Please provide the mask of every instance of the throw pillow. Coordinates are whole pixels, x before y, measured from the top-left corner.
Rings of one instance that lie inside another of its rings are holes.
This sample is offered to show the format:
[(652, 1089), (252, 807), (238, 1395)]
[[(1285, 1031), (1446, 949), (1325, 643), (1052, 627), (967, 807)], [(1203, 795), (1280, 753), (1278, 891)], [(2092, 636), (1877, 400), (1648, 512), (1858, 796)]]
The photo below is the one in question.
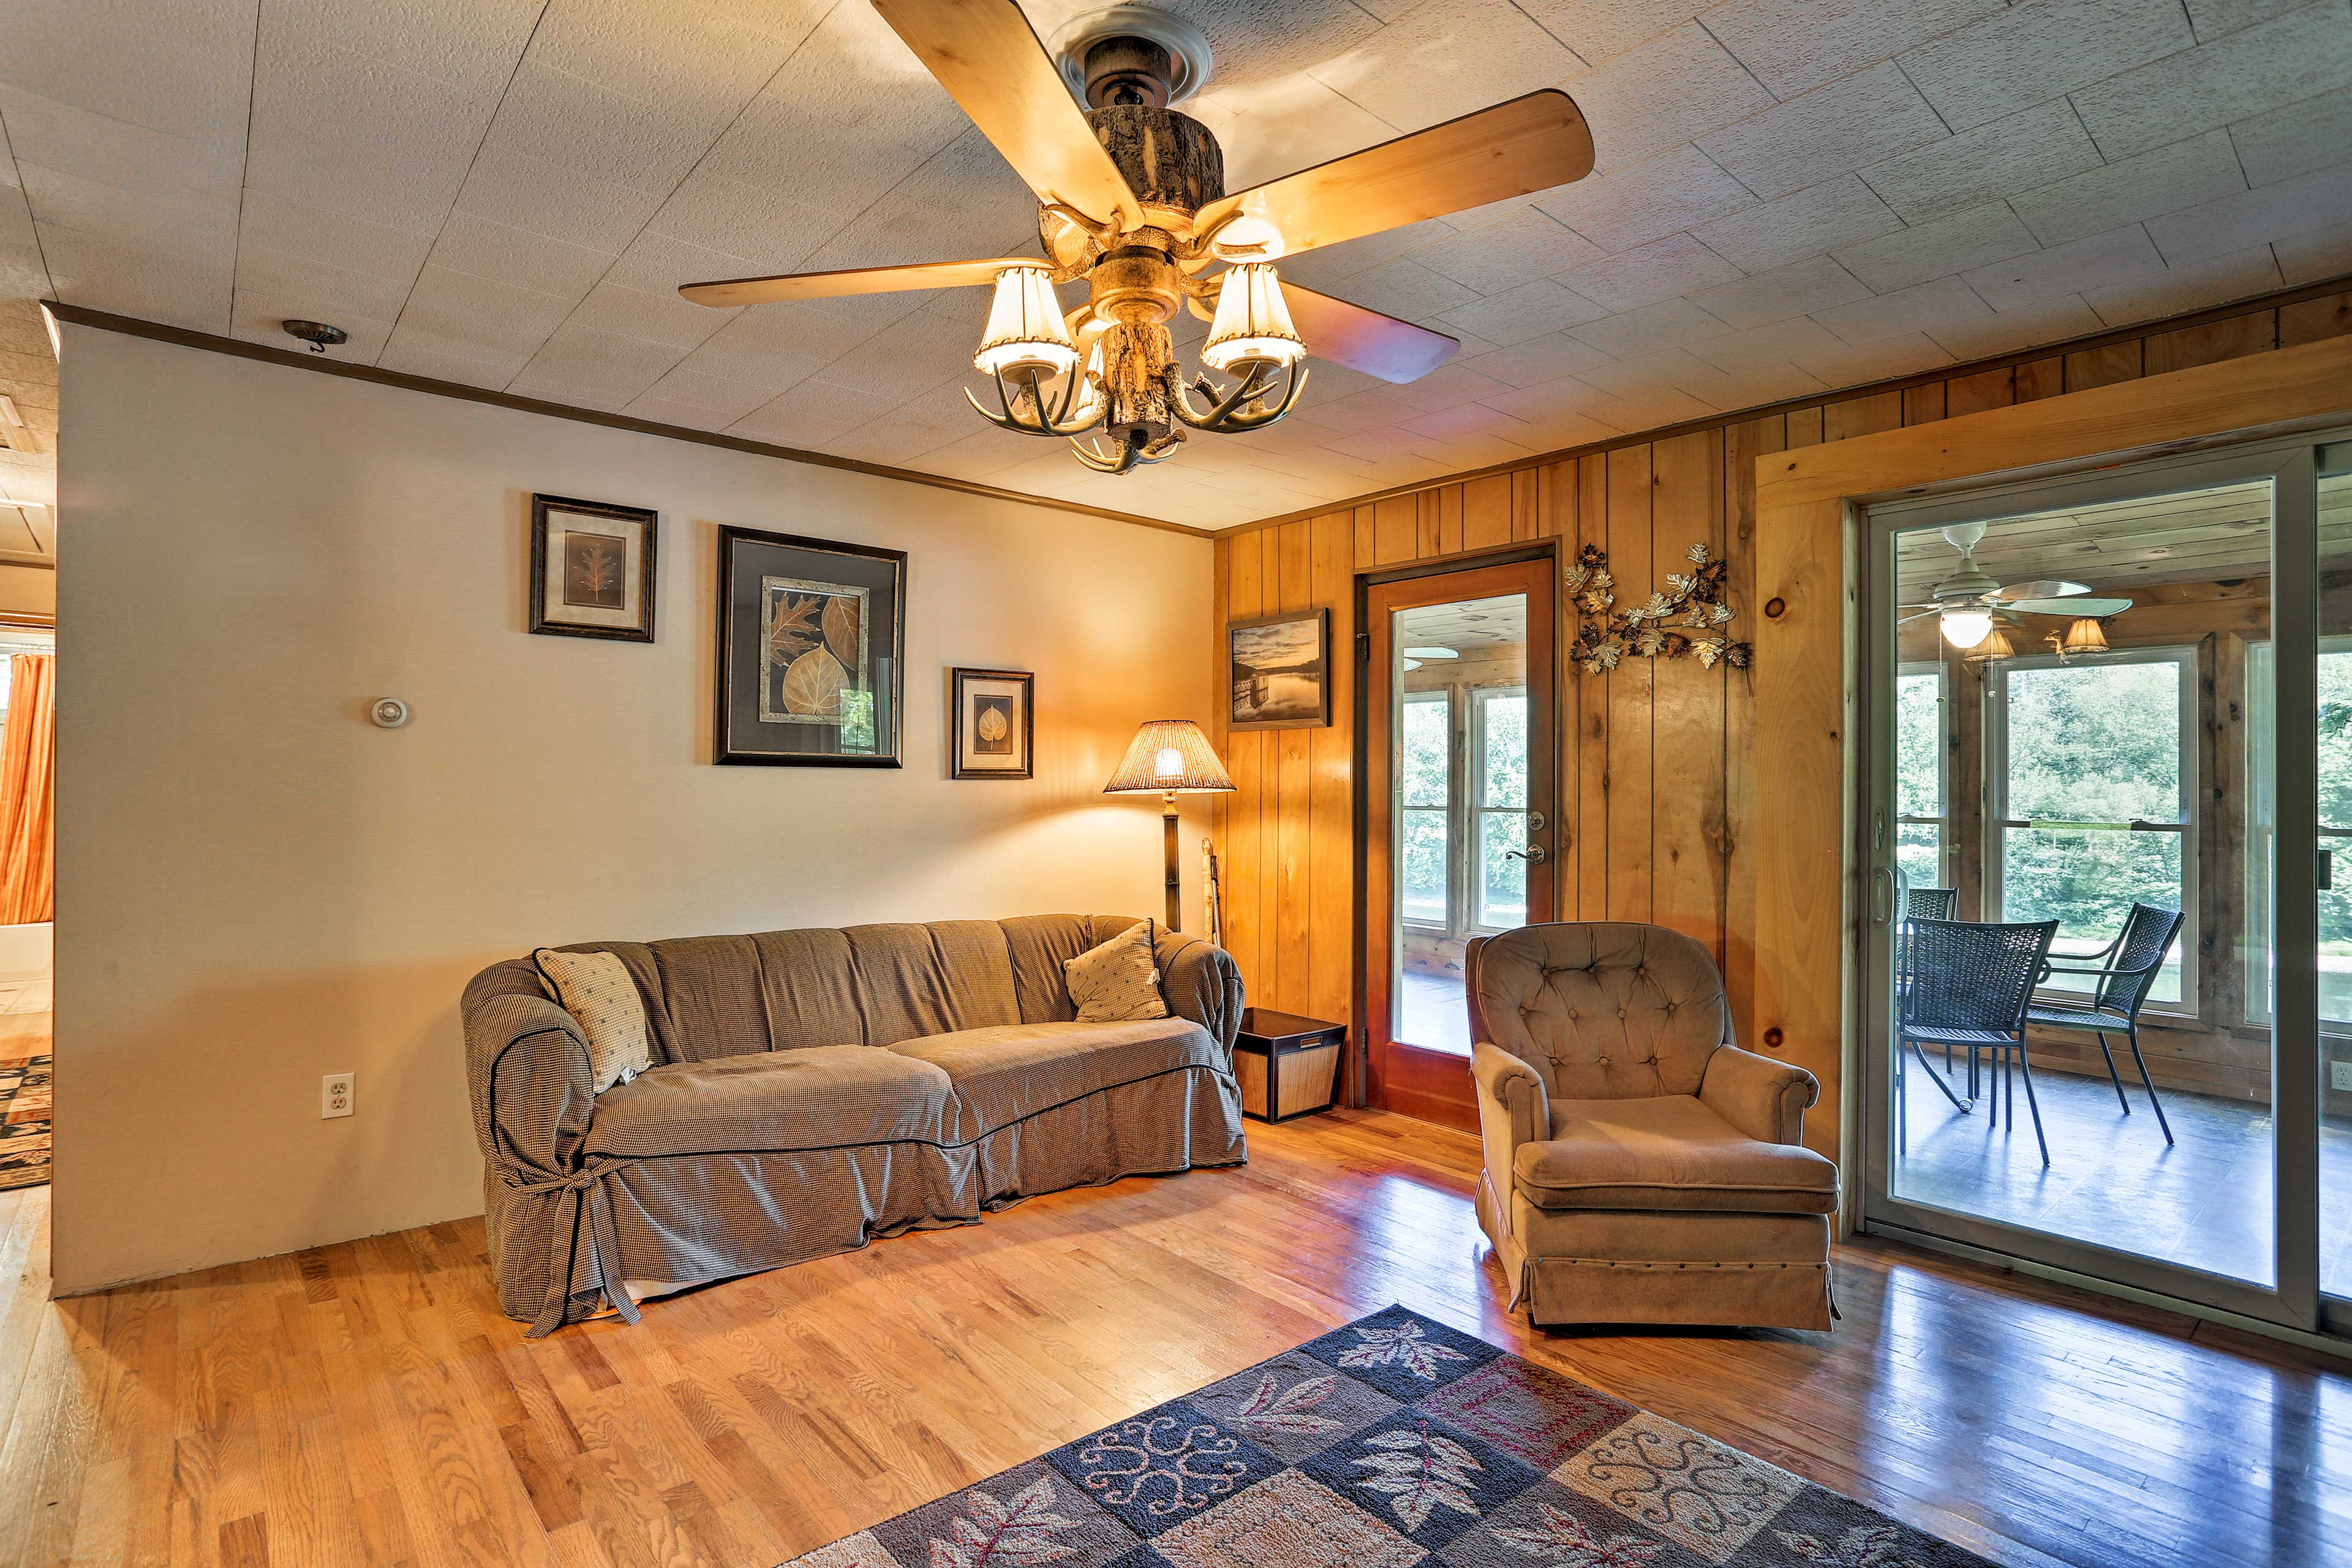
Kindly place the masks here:
[(1065, 963), (1066, 983), (1080, 1022), (1092, 1023), (1162, 1018), (1171, 1016), (1158, 987), (1158, 974), (1154, 954), (1155, 923), (1146, 920)]
[(638, 991), (624, 963), (612, 952), (568, 952), (541, 948), (533, 953), (535, 963), (557, 993), (561, 1005), (578, 1023), (589, 1048), (594, 1094), (627, 1081), (651, 1066), (648, 1021)]

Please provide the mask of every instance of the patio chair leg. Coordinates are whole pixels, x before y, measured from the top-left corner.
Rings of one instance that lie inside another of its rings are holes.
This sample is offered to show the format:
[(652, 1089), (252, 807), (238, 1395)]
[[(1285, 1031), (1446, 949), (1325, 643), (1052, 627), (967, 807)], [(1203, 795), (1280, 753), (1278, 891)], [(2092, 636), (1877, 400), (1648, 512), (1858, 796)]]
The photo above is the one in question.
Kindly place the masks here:
[(2042, 1164), (2047, 1167), (2051, 1162), (2034, 1091), (2030, 1066), (2021, 1038), (2016, 1047), (2018, 1068), (2024, 1082), (2041, 1152)]
[(2124, 1114), (2127, 1116), (2132, 1113), (2123, 1087), (2105, 1033), (2100, 1031), (2093, 1031), (2100, 1046)]
[(2171, 1144), (2175, 1142), (2137, 1039), (2136, 1026), (2126, 1037), (2137, 1068), (2155, 1110), (2168, 1144)]
[(1920, 1060), (1923, 1069), (1954, 1108), (1963, 1114), (1969, 1113), (1969, 1108), (1940, 1076), (1937, 1074), (1914, 1040), (1910, 1042), (1911, 1050)]

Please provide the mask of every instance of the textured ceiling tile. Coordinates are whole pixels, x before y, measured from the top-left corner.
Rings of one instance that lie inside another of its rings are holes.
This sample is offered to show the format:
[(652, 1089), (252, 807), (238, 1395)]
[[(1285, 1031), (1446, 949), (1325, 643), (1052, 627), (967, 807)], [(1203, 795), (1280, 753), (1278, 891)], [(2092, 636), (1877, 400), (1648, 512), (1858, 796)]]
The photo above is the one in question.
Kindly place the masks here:
[(1696, 23), (1690, 23), (1562, 83), (1584, 112), (1593, 130), (1597, 168), (1606, 174), (1666, 151), (1770, 105), (1774, 99)]
[[(761, 263), (750, 258), (718, 251), (648, 228), (633, 239), (619, 257), (611, 262), (601, 280), (643, 292), (673, 295), (683, 284), (757, 274), (765, 270)], [(714, 308), (696, 306), (697, 310)]]
[(1754, 273), (1883, 235), (1903, 226), (1902, 222), (1856, 175), (1847, 174), (1752, 210), (1719, 219), (1695, 231), (1696, 237), (1743, 271)]
[(1946, 139), (1946, 127), (1898, 68), (1889, 61), (1769, 109), (1705, 138), (1699, 143), (1716, 163), (1759, 195), (1768, 199), (1807, 188), (1825, 179)]
[(23, 161), (16, 168), (31, 214), (38, 226), (71, 229), (97, 239), (135, 247), (144, 246), (164, 254), (181, 250), (205, 264), (226, 264), (233, 255), (236, 235), (236, 197), (194, 193), (169, 196), (122, 190)]
[(783, 391), (763, 407), (763, 411), (786, 411), (808, 416), (842, 421), (845, 427), (865, 423), (890, 413), (897, 405), (892, 398), (846, 387), (814, 377)]
[(2266, 241), (2289, 237), (2352, 219), (2352, 161), (2209, 202), (2148, 221), (2147, 227), (2166, 262), (2175, 267), (2232, 253)]
[(456, 341), (473, 341), (499, 353), (534, 352), (571, 312), (573, 300), (428, 265), (420, 273), (399, 322), (404, 331), (410, 326)]
[(1920, 222), (2040, 186), (2101, 165), (2100, 155), (2065, 102), (2059, 100), (1984, 125), (1863, 170), (1862, 176), (1906, 221)]
[(1335, 246), (1316, 249), (1282, 261), (1281, 275), (1320, 289), (1333, 289), (1339, 281), (1403, 256), (1446, 237), (1456, 231), (1443, 220), (1429, 219), (1398, 229), (1388, 230)]
[[(1620, 361), (1724, 336), (1730, 330), (1724, 322), (1689, 301), (1678, 298), (1575, 328), (1572, 335)], [(1582, 373), (1582, 378), (1596, 385), (1612, 386), (1602, 376), (1612, 368), (1603, 366)]]
[(798, 270), (803, 258), (842, 228), (847, 218), (833, 211), (797, 205), (781, 185), (737, 182), (702, 169), (688, 176), (649, 222), (649, 232), (681, 240), (705, 250), (744, 258), (753, 264), (748, 270), (763, 273)]
[(1311, 70), (1317, 79), (1392, 126), (1408, 131), (1448, 120), (1558, 82), (1579, 68), (1580, 61), (1508, 0), (1431, 0)]
[(1026, 458), (1028, 442), (1021, 437), (984, 427), (924, 455), (923, 471), (977, 480), (997, 473)]
[(717, 433), (724, 430), (730, 419), (719, 412), (694, 405), (677, 402), (647, 393), (631, 400), (619, 411), (634, 417), (665, 425)]
[(1845, 387), (1912, 374), (1954, 363), (1951, 353), (1927, 334), (1915, 332), (1861, 345), (1841, 347), (1838, 351), (1800, 356), (1795, 363), (1832, 387)]
[(2352, 223), (2347, 223), (2273, 242), (2272, 247), (2285, 284), (2293, 288), (2352, 273)]
[(1270, 79), (1255, 86), (1225, 89), (1221, 83), (1214, 98), (1230, 111), (1227, 122), (1212, 126), (1224, 153), (1227, 190), (1237, 191), (1391, 140), (1399, 130), (1314, 77), (1303, 75)]
[(379, 369), (491, 390), (501, 390), (512, 381), (523, 363), (520, 358), (504, 363), (491, 363), (425, 347), (406, 340), (406, 335), (396, 331), (374, 362)]
[(1719, 400), (1719, 406), (1726, 411), (1757, 407), (1792, 399), (1812, 396), (1828, 390), (1827, 383), (1791, 363), (1762, 366), (1729, 374), (1708, 393), (1709, 400)]
[(1817, 313), (1814, 319), (1848, 343), (1860, 345), (1916, 332), (1935, 332), (1942, 328), (1992, 313), (1990, 307), (1958, 277), (1949, 277)]
[(2007, 204), (1996, 202), (1929, 221), (1834, 252), (1837, 261), (1875, 291), (1885, 292), (2035, 250), (2039, 245)]
[(1496, 437), (1526, 447), (1528, 431), (1524, 423), (1486, 405), (1472, 403), (1423, 415), (1404, 422), (1402, 427), (1414, 433), (1449, 442), (1462, 441), (1482, 437)]
[(122, 0), (98, 6), (86, 0), (12, 0), (5, 23), (5, 47), (0, 47), (0, 80), (58, 102), (188, 140), (234, 148), (245, 139), (257, 0)]
[(1837, 306), (1869, 295), (1870, 290), (1852, 274), (1829, 257), (1817, 257), (1693, 294), (1692, 300), (1733, 328), (1752, 327)]
[(370, 317), (389, 323), (396, 319), (408, 291), (407, 280), (331, 267), (324, 263), (249, 244), (239, 246), (236, 258), (236, 287), (239, 290), (287, 301), (289, 307), (283, 314), (346, 325), (346, 316)]
[(695, 407), (721, 416), (718, 428), (731, 424), (772, 399), (772, 390), (720, 378), (680, 364), (674, 366), (650, 387), (646, 395)]
[(1520, 207), (1507, 217), (1446, 238), (1414, 253), (1412, 259), (1482, 294), (1498, 294), (1528, 281), (1570, 269), (1602, 254), (1600, 247), (1535, 207)]
[[(981, 318), (961, 324), (919, 310), (890, 326), (820, 373), (825, 381), (880, 395), (904, 398), (911, 389), (929, 389), (949, 379), (971, 375), (976, 387), (983, 384), (970, 363), (981, 336)], [(965, 418), (973, 417), (959, 397), (955, 402)]]
[(2263, 245), (2189, 263), (2116, 288), (2090, 290), (2084, 298), (2109, 327), (2119, 327), (2195, 311), (2284, 287), (2270, 245)]
[(1909, 50), (1899, 58), (1903, 68), (1948, 124), (1959, 131), (2000, 118), (2187, 47), (2194, 38), (2178, 0), (2029, 0)]
[(1455, 307), (1479, 300), (1480, 295), (1408, 258), (1402, 258), (1349, 276), (1334, 290), (1354, 303), (1409, 321), (1429, 321)]
[(2228, 132), (2218, 130), (2114, 163), (2011, 197), (2010, 205), (2044, 245), (2059, 244), (2189, 206), (2246, 188)]
[(2231, 125), (2228, 131), (2248, 183), (2258, 186), (2324, 167), (2341, 159), (2345, 149), (2352, 146), (2352, 93), (2336, 92), (2292, 103)]
[(672, 349), (672, 361), (708, 339), (726, 321), (727, 313), (685, 300), (673, 292), (651, 293), (630, 289), (608, 280), (597, 285), (579, 302), (571, 324), (663, 344)]
[(476, 160), (457, 197), (457, 209), (595, 250), (619, 253), (663, 205), (666, 191), (625, 185), (575, 168), (520, 153), (485, 149)]
[(1383, 395), (1412, 409), (1433, 412), (1508, 391), (1511, 384), (1496, 379), (1458, 358), (1412, 383), (1385, 387)]
[(2116, 159), (2322, 93), (2352, 91), (2352, 21), (2342, 0), (2323, 1), (2087, 87), (2074, 95), (2074, 107), (2105, 158)]
[(431, 233), (405, 231), (310, 206), (257, 190), (245, 192), (240, 216), (240, 244), (256, 245), (353, 270), (411, 281), (434, 246)]
[(519, 153), (547, 160), (613, 183), (665, 190), (674, 187), (694, 165), (719, 129), (705, 113), (667, 105), (651, 105), (527, 58), (515, 73), (483, 147), (487, 155)]
[(2209, 41), (2296, 6), (2297, 0), (2187, 0), (2186, 7), (2199, 40)]
[(1973, 270), (1966, 274), (1968, 283), (1997, 310), (2006, 310), (2048, 299), (2122, 284), (2163, 271), (2165, 263), (2141, 226), (2133, 226)]
[(887, 198), (875, 204), (802, 264), (814, 269), (908, 264), (946, 258), (1002, 255), (1037, 244), (1036, 201), (990, 142), (976, 131), (969, 131), (892, 187)]
[(1593, 176), (1550, 193), (1537, 201), (1538, 208), (1607, 251), (1621, 252), (1758, 204), (1757, 196), (1694, 145), (1685, 145), (1605, 176)]
[(610, 383), (575, 372), (552, 374), (528, 373), (515, 379), (505, 390), (511, 395), (569, 406), (615, 414), (623, 413), (639, 394), (624, 383)]
[(1339, 434), (1350, 435), (1396, 425), (1421, 411), (1394, 399), (1384, 389), (1365, 391), (1337, 398), (1316, 400), (1308, 412), (1314, 424)]
[(1895, 56), (1921, 42), (2001, 9), (2003, 0), (1736, 0), (1706, 13), (1706, 27), (1775, 95), (1787, 99)]
[(1627, 432), (1625, 426), (1584, 411), (1560, 410), (1538, 416), (1527, 423), (1527, 440), (1537, 452), (1551, 452), (1605, 442)]
[(1727, 374), (1748, 376), (1790, 364), (1800, 356), (1834, 353), (1844, 342), (1808, 317), (1798, 317), (1699, 342), (1691, 346), (1692, 353)]
[(751, 27), (691, 5), (644, 5), (641, 0), (552, 0), (530, 39), (531, 62), (698, 121), (715, 134), (782, 64), (801, 39)]
[(544, 292), (574, 297), (586, 294), (614, 265), (617, 257), (502, 225), (471, 214), (453, 212), (433, 248), (431, 258), (435, 265)]
[(1937, 328), (1930, 334), (1958, 360), (1965, 362), (1994, 357), (2103, 331), (2104, 323), (2080, 296), (2070, 294)]
[(168, 194), (236, 195), (241, 183), (244, 157), (243, 145), (192, 142), (41, 97), (0, 82), (0, 116), (6, 123), (8, 148), (15, 157), (118, 188)]
[(1601, 308), (1581, 295), (1547, 278), (1448, 311), (1444, 320), (1505, 347), (1591, 321), (1601, 313)]
[(1561, 280), (1607, 310), (1629, 310), (1735, 279), (1742, 275), (1739, 269), (1688, 235), (1677, 234), (1566, 274)]
[[(1611, 357), (1568, 333), (1552, 333), (1454, 363), (1460, 368), (1471, 371), (1511, 388), (1527, 387), (1608, 363)], [(1487, 394), (1483, 400), (1488, 400), (1500, 394)]]
[(606, 395), (639, 396), (676, 365), (680, 352), (672, 345), (609, 331), (585, 322), (576, 317), (563, 324), (536, 353), (522, 372), (523, 377), (542, 384), (564, 377), (575, 377)]
[(1520, 0), (1525, 10), (1588, 64), (1597, 64), (1622, 54), (1690, 20), (1707, 7), (1695, 0)]
[(733, 383), (757, 386), (772, 395), (822, 370), (833, 355), (789, 351), (764, 337), (742, 337), (743, 318), (728, 323), (681, 360), (680, 368)]
[(1408, 432), (1400, 426), (1376, 427), (1354, 434), (1327, 444), (1328, 449), (1348, 456), (1356, 457), (1374, 465), (1416, 458), (1442, 460), (1446, 457), (1441, 442)]
[(849, 431), (827, 443), (826, 449), (839, 456), (891, 466), (908, 466), (931, 451), (950, 444), (950, 438), (926, 426), (908, 425), (885, 418)]

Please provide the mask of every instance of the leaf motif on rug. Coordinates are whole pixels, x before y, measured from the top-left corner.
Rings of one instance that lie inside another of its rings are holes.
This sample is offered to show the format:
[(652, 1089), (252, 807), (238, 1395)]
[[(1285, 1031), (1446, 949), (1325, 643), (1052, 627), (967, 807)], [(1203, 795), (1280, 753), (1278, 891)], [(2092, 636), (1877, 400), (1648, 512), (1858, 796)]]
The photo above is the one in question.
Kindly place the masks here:
[(1339, 1429), (1340, 1423), (1312, 1413), (1329, 1399), (1337, 1385), (1337, 1377), (1327, 1375), (1306, 1379), (1277, 1394), (1275, 1373), (1269, 1372), (1262, 1377), (1254, 1394), (1235, 1417), (1236, 1423), (1266, 1433), (1307, 1434)]
[(1073, 1556), (1073, 1548), (1053, 1537), (1076, 1526), (1076, 1521), (1055, 1511), (1051, 1481), (1042, 1477), (1003, 1502), (976, 1487), (967, 1494), (967, 1512), (953, 1522), (948, 1540), (932, 1540), (930, 1553), (931, 1568), (1023, 1568)]
[(1341, 1356), (1339, 1364), (1344, 1367), (1400, 1364), (1424, 1379), (1434, 1381), (1441, 1362), (1467, 1360), (1462, 1352), (1426, 1338), (1421, 1323), (1410, 1321), (1394, 1328), (1356, 1326), (1354, 1331), (1363, 1342)]
[(1483, 1468), (1475, 1458), (1460, 1445), (1420, 1421), (1413, 1429), (1382, 1432), (1365, 1439), (1366, 1445), (1381, 1451), (1354, 1458), (1354, 1464), (1373, 1468), (1375, 1475), (1357, 1481), (1357, 1486), (1386, 1496), (1390, 1506), (1409, 1531), (1420, 1530), (1435, 1508), (1443, 1507), (1475, 1518), (1480, 1510), (1469, 1492), (1479, 1484), (1471, 1472)]
[(1790, 1554), (1825, 1568), (1920, 1568), (1916, 1560), (1898, 1554), (1906, 1544), (1901, 1531), (1891, 1524), (1854, 1526), (1834, 1547), (1810, 1534), (1776, 1531), (1772, 1533)]
[(1604, 1539), (1594, 1536), (1580, 1520), (1548, 1503), (1538, 1505), (1543, 1522), (1539, 1525), (1496, 1529), (1495, 1536), (1543, 1561), (1564, 1564), (1569, 1568), (1626, 1568), (1646, 1563), (1665, 1549), (1665, 1542), (1616, 1534)]

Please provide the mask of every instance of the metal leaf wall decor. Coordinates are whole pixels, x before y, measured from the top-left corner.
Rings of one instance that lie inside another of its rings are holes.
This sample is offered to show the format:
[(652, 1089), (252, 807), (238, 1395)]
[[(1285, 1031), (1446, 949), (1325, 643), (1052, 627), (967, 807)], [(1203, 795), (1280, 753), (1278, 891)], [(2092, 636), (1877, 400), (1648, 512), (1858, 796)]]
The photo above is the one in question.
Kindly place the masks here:
[(1646, 604), (1618, 611), (1606, 553), (1592, 544), (1584, 545), (1565, 578), (1570, 602), (1580, 613), (1580, 625), (1570, 655), (1588, 673), (1600, 674), (1615, 668), (1622, 657), (1667, 658), (1694, 654), (1705, 668), (1722, 662), (1741, 669), (1750, 666), (1752, 645), (1731, 637), (1726, 629), (1736, 616), (1726, 601), (1727, 561), (1712, 559), (1706, 543), (1692, 544), (1685, 554), (1694, 570), (1667, 575), (1668, 592), (1653, 594)]

